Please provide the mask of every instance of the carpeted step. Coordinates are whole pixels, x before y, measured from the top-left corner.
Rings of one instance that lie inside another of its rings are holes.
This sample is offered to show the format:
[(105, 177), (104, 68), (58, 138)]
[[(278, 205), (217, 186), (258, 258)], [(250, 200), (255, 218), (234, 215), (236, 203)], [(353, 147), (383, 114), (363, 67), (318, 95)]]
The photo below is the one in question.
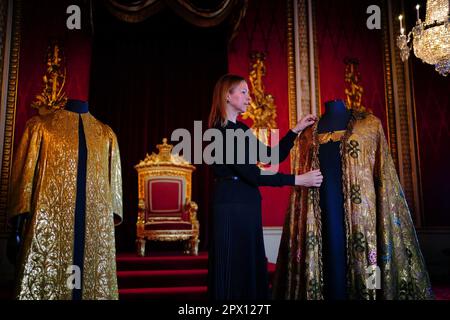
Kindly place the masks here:
[(192, 269), (190, 270), (145, 270), (123, 271), (117, 272), (118, 280), (118, 285), (119, 289), (134, 288), (169, 287), (196, 286), (203, 286), (207, 285), (207, 279), (208, 269)]
[(169, 270), (192, 269), (208, 269), (208, 258), (207, 253), (202, 252), (197, 256), (182, 255), (178, 256), (153, 256), (139, 257), (133, 253), (121, 254), (116, 257), (117, 271), (146, 270)]
[(140, 300), (144, 299), (161, 300), (171, 300), (194, 301), (207, 301), (207, 286), (193, 286), (191, 287), (173, 287), (151, 288), (143, 288), (121, 289), (119, 290), (119, 294), (120, 300)]

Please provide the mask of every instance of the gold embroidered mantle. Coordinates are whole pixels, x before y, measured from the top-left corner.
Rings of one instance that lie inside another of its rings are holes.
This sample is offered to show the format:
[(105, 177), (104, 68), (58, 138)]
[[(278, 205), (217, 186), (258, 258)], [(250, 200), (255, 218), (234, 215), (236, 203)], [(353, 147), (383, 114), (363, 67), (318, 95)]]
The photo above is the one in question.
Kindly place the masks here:
[[(346, 133), (342, 137), (340, 146), (343, 176), (343, 186), (347, 255), (347, 290), (350, 299), (433, 299), (429, 279), (418, 243), (413, 223), (388, 147), (380, 120), (371, 114), (353, 111)], [(279, 299), (323, 299), (321, 215), (319, 203), (319, 188), (296, 187), (292, 193), (283, 231), (274, 280), (274, 298)], [(316, 124), (301, 133), (299, 144), (300, 151), (299, 174), (314, 169), (319, 169), (318, 151), (319, 143)], [(379, 266), (381, 290), (374, 290), (368, 276)]]
[[(8, 212), (12, 215), (31, 213), (27, 231), (25, 235), (22, 253), (22, 261), (19, 271), (17, 299), (72, 299), (72, 290), (67, 287), (67, 278), (74, 273), (67, 270), (73, 263), (74, 220), (77, 182), (78, 136), (79, 114), (64, 110), (60, 110), (47, 115), (30, 119), (27, 123), (25, 131), (17, 150), (12, 172), (12, 190)], [(116, 136), (110, 128), (97, 120), (89, 113), (81, 114), (87, 146), (86, 189), (86, 218), (83, 287), (83, 299), (118, 299), (115, 256), (114, 213), (119, 223), (122, 218), (122, 197), (120, 156)]]

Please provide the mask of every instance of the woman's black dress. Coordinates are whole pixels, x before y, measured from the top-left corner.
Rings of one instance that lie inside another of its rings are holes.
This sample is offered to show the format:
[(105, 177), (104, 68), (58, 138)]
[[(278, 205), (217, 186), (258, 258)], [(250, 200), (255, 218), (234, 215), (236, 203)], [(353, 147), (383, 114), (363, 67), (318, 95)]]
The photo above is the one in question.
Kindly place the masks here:
[[(278, 148), (280, 162), (286, 158), (294, 144), (297, 134), (290, 130), (275, 148), (268, 148), (257, 140), (253, 134), (246, 140), (245, 147), (246, 155), (244, 164), (237, 164), (238, 139), (227, 139), (234, 141), (234, 164), (212, 164), (215, 178), (215, 182), (211, 236), (211, 243), (209, 247), (209, 296), (215, 300), (250, 299), (269, 299), (267, 264), (264, 247), (261, 211), (261, 197), (258, 186), (276, 186), (295, 185), (294, 175), (278, 173), (271, 175), (261, 175), (261, 170), (256, 165), (249, 162), (249, 151), (252, 141), (260, 148), (266, 148), (269, 156)], [(240, 122), (235, 123), (228, 121), (225, 127), (218, 128), (222, 133), (224, 146), (227, 144), (226, 130), (250, 130), (246, 125)], [(226, 148), (224, 147), (223, 160), (226, 161)]]

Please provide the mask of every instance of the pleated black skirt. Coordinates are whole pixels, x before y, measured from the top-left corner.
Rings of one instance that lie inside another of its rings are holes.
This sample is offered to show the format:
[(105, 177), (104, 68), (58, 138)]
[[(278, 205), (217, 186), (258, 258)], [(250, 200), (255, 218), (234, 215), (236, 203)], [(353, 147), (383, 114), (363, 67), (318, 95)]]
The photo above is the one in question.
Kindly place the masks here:
[(253, 203), (240, 203), (214, 204), (213, 209), (211, 236), (212, 242), (209, 249), (209, 297), (214, 300), (264, 300), (269, 299), (269, 288), (267, 268), (263, 238), (261, 210), (261, 203), (259, 199)]

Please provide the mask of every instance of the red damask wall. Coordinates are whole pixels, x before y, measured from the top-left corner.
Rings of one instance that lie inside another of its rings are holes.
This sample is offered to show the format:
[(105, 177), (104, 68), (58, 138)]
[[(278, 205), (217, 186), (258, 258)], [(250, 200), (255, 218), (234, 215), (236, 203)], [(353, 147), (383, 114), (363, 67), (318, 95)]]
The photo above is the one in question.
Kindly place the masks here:
[(450, 96), (450, 78), (438, 75), (433, 66), (423, 63), (411, 54), (412, 72), (414, 80), (413, 86), (415, 98), (416, 113), (420, 163), (422, 185), (424, 217), (424, 226), (438, 227), (450, 226), (450, 203), (449, 199), (450, 189)]
[(325, 101), (336, 99), (346, 99), (345, 91), (346, 85), (344, 80), (345, 72), (345, 58), (351, 58), (359, 60), (360, 82), (364, 90), (362, 101), (363, 106), (372, 110), (382, 121), (386, 133), (386, 112), (384, 78), (382, 30), (369, 30), (365, 24), (369, 16), (366, 12), (368, 5), (378, 5), (381, 10), (386, 10), (381, 1), (365, 0), (345, 0), (335, 1), (317, 0), (316, 5), (316, 30), (319, 71), (320, 95), (322, 111)]
[[(69, 98), (84, 100), (88, 99), (89, 80), (91, 49), (91, 45), (89, 24), (87, 19), (89, 8), (82, 0), (74, 1), (64, 0), (58, 1), (42, 0), (40, 1), (22, 1), (22, 16), (20, 50), (18, 91), (17, 98), (15, 133), (15, 144), (17, 144), (22, 135), (27, 120), (38, 112), (30, 106), (35, 99), (36, 95), (41, 93), (43, 88), (43, 77), (46, 71), (47, 49), (52, 39), (58, 39), (62, 45), (66, 57), (67, 77), (65, 92)], [(78, 4), (81, 10), (82, 30), (67, 30), (66, 21), (69, 16), (66, 12), (67, 7), (73, 4)]]
[[(289, 122), (287, 56), (287, 14), (285, 1), (251, 0), (248, 5), (247, 14), (240, 26), (239, 32), (229, 49), (228, 57), (229, 63), (229, 72), (241, 75), (248, 79), (250, 67), (250, 52), (255, 51), (266, 52), (266, 75), (263, 79), (266, 93), (274, 96), (277, 110), (277, 124), (280, 131), (280, 137), (286, 133), (289, 128)], [(290, 187), (260, 187), (263, 200), (262, 204), (263, 226), (278, 226), (282, 225), (289, 201)], [(289, 157), (280, 165), (279, 172), (290, 173)], [(244, 121), (250, 125), (251, 121)]]
[[(70, 98), (88, 100), (91, 57), (91, 32), (86, 14), (89, 9), (85, 1), (59, 1), (43, 0), (39, 1), (22, 1), (22, 22), (20, 50), (19, 80), (16, 113), (15, 142), (21, 137), (26, 121), (37, 112), (29, 106), (42, 90), (47, 48), (51, 39), (56, 38), (62, 41), (67, 63), (67, 77), (66, 92)], [(386, 112), (382, 37), (381, 30), (370, 30), (365, 26), (368, 15), (365, 11), (369, 5), (378, 4), (383, 11), (385, 1), (351, 0), (333, 1), (317, 0), (316, 5), (316, 28), (320, 99), (322, 105), (327, 100), (339, 98), (345, 99), (344, 59), (348, 57), (358, 59), (362, 85), (364, 89), (363, 104), (381, 118), (386, 132)], [(450, 204), (448, 200), (450, 175), (449, 162), (450, 129), (448, 123), (450, 119), (450, 80), (438, 75), (431, 66), (423, 64), (412, 55), (412, 70), (417, 120), (425, 225), (434, 226), (450, 225)], [(277, 123), (282, 135), (289, 129), (288, 100), (286, 20), (286, 1), (250, 0), (246, 16), (242, 22), (238, 34), (228, 49), (229, 71), (248, 77), (250, 65), (250, 53), (255, 50), (265, 52), (267, 71), (264, 81), (266, 92), (274, 95), (277, 108)], [(263, 222), (265, 226), (281, 226), (289, 201), (290, 187), (278, 188), (261, 188), (263, 197)], [(67, 5), (78, 4), (82, 10), (82, 31), (71, 31), (66, 28)], [(280, 167), (281, 172), (290, 173), (290, 164), (288, 158)]]
[[(378, 3), (382, 9), (381, 1), (357, 1), (345, 0), (340, 2), (322, 1), (316, 1), (316, 20), (317, 54), (319, 66), (319, 85), (321, 106), (326, 101), (339, 98), (345, 99), (345, 84), (344, 80), (345, 70), (344, 58), (353, 58), (359, 60), (359, 69), (361, 76), (361, 84), (364, 88), (363, 105), (371, 109), (382, 121), (386, 129), (386, 106), (385, 101), (382, 30), (369, 30), (366, 26), (366, 21), (369, 15), (365, 13), (368, 6)], [(249, 72), (250, 60), (249, 55), (252, 50), (266, 51), (267, 74), (264, 80), (266, 91), (274, 96), (277, 109), (277, 122), (282, 134), (289, 128), (287, 66), (287, 25), (286, 2), (265, 0), (263, 1), (249, 1), (247, 15), (242, 23), (239, 33), (229, 51), (229, 71), (247, 76)], [(289, 201), (290, 187), (278, 188), (270, 188), (266, 187), (261, 189), (263, 197), (263, 222), (265, 226), (278, 226), (282, 225)], [(280, 166), (280, 171), (288, 173), (290, 169), (289, 159)]]

